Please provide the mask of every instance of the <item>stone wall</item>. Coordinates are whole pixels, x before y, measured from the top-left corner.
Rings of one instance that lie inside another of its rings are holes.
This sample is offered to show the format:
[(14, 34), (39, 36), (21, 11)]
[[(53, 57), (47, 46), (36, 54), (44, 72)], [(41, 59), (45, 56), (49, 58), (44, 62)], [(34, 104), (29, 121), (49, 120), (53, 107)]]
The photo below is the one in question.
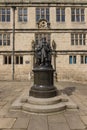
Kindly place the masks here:
[[(56, 52), (57, 54), (55, 62), (53, 58), (52, 63), (56, 71), (57, 76), (58, 80), (66, 80), (87, 81), (87, 64), (81, 64), (80, 61), (80, 56), (83, 55), (87, 55), (87, 51), (86, 53), (87, 47), (87, 40), (85, 46), (83, 45), (71, 45), (71, 33), (74, 32), (85, 32), (86, 34), (86, 40), (87, 38), (87, 28), (86, 30), (87, 24), (87, 7), (85, 4), (82, 6), (85, 7), (85, 21), (84, 23), (78, 22), (80, 23), (72, 22), (71, 21), (71, 7), (75, 6), (72, 4), (70, 4), (67, 6), (63, 4), (59, 5), (62, 7), (66, 6), (65, 7), (65, 13), (66, 19), (64, 23), (62, 22), (56, 22), (56, 4), (58, 3), (55, 3), (55, 6), (53, 5), (54, 3), (50, 6), (50, 29), (38, 29), (38, 27), (36, 21), (36, 15), (35, 8), (39, 5), (35, 4), (36, 5), (31, 4), (28, 6), (27, 4), (19, 3), (21, 4), (18, 3), (15, 12), (15, 55), (22, 55), (24, 60), (23, 65), (16, 65), (15, 63), (15, 72), (14, 77), (15, 75), (15, 80), (30, 80), (30, 79), (32, 76), (33, 61), (33, 57), (31, 53), (32, 48), (32, 44), (31, 46), (33, 39), (35, 42), (35, 34), (38, 33), (50, 33), (51, 37), (51, 47), (53, 40), (56, 44)], [(10, 41), (10, 46), (0, 46), (0, 80), (12, 80), (12, 64), (10, 65), (5, 65), (3, 60), (3, 56), (11, 54), (12, 56), (13, 40), (13, 13), (12, 6), (13, 2), (9, 0), (9, 2), (7, 5), (4, 3), (3, 2), (7, 2), (7, 0), (2, 0), (0, 3), (2, 2), (3, 4), (0, 4), (1, 7), (7, 6), (11, 8), (11, 21), (9, 22), (0, 22), (0, 33), (10, 33), (10, 37), (11, 43)], [(22, 6), (20, 7), (28, 7), (28, 20), (26, 23), (22, 22), (18, 22), (18, 7)], [(77, 63), (75, 64), (69, 64), (69, 56), (72, 55), (76, 55), (77, 57)], [(80, 8), (80, 6), (82, 7), (80, 3), (82, 2), (81, 0), (72, 0), (71, 3), (73, 2), (77, 2)], [(14, 6), (16, 2), (22, 2), (20, 1), (22, 0), (16, 1), (18, 0), (15, 0)], [(49, 4), (48, 4), (43, 5), (48, 7)], [(26, 0), (25, 2), (31, 2), (27, 0)], [(87, 1), (85, 0), (83, 0), (83, 2), (83, 3)], [(39, 6), (43, 7), (41, 3)], [(68, 2), (70, 2), (70, 0), (65, 1)], [(66, 2), (63, 0), (62, 0), (62, 2)], [(36, 2), (34, 1), (32, 0), (32, 2)], [(59, 0), (57, 2), (61, 2)]]
[(69, 55), (61, 55), (57, 56), (56, 64), (56, 68), (57, 76), (58, 80), (62, 80), (77, 81), (87, 81), (87, 65), (85, 64), (81, 64), (80, 61), (80, 55), (76, 55), (77, 57), (77, 63), (75, 64), (69, 64)]
[[(24, 55), (23, 58), (23, 65), (17, 64), (14, 65), (14, 79), (17, 80), (30, 80), (32, 76), (32, 72), (33, 64), (31, 63), (33, 63), (32, 59), (33, 61), (32, 56), (28, 55)], [(12, 64), (4, 64), (3, 57), (4, 56), (0, 55), (0, 80), (12, 80), (13, 68)]]
[(9, 0), (0, 0), (0, 3), (12, 3), (10, 4), (14, 3), (12, 4), (19, 3), (23, 3), (21, 4), (28, 3), (30, 4), (33, 3), (31, 4), (36, 3), (86, 3), (87, 1), (85, 0), (53, 0), (55, 1), (51, 0), (50, 1), (48, 0), (13, 0), (15, 1)]

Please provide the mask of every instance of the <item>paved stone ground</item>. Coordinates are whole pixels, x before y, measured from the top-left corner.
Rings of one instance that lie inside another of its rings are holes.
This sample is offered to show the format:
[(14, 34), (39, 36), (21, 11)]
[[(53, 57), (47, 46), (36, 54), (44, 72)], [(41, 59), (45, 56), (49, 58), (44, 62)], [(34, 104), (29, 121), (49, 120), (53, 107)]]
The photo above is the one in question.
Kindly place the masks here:
[(32, 114), (20, 111), (13, 111), (10, 109), (13, 102), (17, 98), (25, 91), (28, 91), (31, 83), (29, 82), (11, 82), (3, 81), (5, 82), (0, 81), (0, 130), (87, 130), (87, 84), (74, 83), (70, 82), (59, 82), (54, 84), (59, 88), (60, 88), (60, 92), (66, 93), (74, 102), (78, 104), (79, 108), (78, 110), (68, 110), (56, 113), (51, 113), (46, 115), (36, 114)]

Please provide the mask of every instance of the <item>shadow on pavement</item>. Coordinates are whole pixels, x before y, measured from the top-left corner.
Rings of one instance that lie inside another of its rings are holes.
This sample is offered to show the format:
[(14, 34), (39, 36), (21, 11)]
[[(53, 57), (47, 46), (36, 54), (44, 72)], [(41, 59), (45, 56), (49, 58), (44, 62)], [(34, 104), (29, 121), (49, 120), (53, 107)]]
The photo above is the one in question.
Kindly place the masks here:
[(77, 89), (74, 87), (66, 87), (68, 88), (64, 88), (63, 90), (60, 90), (60, 94), (63, 93), (63, 94), (67, 94), (68, 96), (72, 95), (72, 93)]

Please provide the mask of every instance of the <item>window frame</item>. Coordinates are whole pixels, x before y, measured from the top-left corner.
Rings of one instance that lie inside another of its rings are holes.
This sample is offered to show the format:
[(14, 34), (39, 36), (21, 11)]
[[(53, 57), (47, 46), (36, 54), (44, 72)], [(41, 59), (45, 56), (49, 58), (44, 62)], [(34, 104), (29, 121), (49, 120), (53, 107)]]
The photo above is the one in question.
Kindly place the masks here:
[[(42, 19), (44, 19), (48, 21), (46, 22), (50, 22), (50, 8), (48, 7), (36, 7), (36, 22), (37, 22)], [(45, 13), (42, 13), (42, 9), (43, 11)], [(38, 19), (37, 17), (38, 15)]]
[(72, 47), (74, 45), (78, 46), (77, 45), (83, 46), (86, 45), (86, 33), (71, 33), (71, 43)]
[(6, 65), (11, 65), (12, 63), (12, 56), (10, 55), (4, 55), (3, 58), (3, 64)]
[[(15, 65), (23, 65), (24, 64), (23, 55), (15, 55), (14, 57), (14, 61)], [(12, 64), (12, 55), (4, 55), (3, 58), (3, 63), (4, 65), (8, 65)], [(17, 62), (16, 58), (17, 59), (18, 57), (18, 64)]]
[[(65, 7), (56, 7), (56, 22), (65, 22)], [(59, 10), (59, 15), (58, 12), (58, 8)], [(62, 12), (64, 9), (64, 13)], [(64, 16), (64, 21), (63, 19)], [(58, 19), (59, 17), (59, 21)]]
[(10, 46), (10, 41), (11, 43), (10, 38), (10, 33), (0, 33), (0, 44), (1, 42), (0, 46)]
[[(72, 23), (77, 22), (82, 22), (80, 23), (85, 22), (85, 8), (82, 8), (78, 7), (76, 8), (71, 8), (71, 22), (74, 22)], [(82, 12), (82, 10), (83, 10), (83, 11)]]
[(77, 62), (77, 56), (75, 55), (69, 55), (69, 64), (76, 64)]
[[(42, 37), (46, 37), (47, 44), (48, 42), (50, 45), (51, 39), (51, 33), (35, 33), (35, 37), (36, 45), (39, 43), (40, 43)], [(38, 41), (38, 39), (39, 39), (39, 40)]]
[[(14, 63), (17, 65), (23, 65), (24, 64), (24, 60), (23, 55), (15, 55), (15, 59)], [(21, 61), (22, 59), (22, 63)]]
[[(22, 22), (27, 23), (28, 21), (28, 8), (26, 7), (19, 7), (18, 10), (18, 22)], [(24, 11), (26, 8), (26, 14)], [(26, 21), (25, 19), (26, 16)], [(21, 21), (20, 19), (21, 17)], [(21, 13), (20, 14), (20, 12), (21, 12)]]
[(5, 7), (1, 7), (3, 8), (0, 8), (0, 22), (4, 22), (2, 23), (6, 22), (10, 22), (11, 18), (11, 12), (10, 8)]
[(81, 55), (80, 58), (80, 64), (87, 64), (87, 55)]

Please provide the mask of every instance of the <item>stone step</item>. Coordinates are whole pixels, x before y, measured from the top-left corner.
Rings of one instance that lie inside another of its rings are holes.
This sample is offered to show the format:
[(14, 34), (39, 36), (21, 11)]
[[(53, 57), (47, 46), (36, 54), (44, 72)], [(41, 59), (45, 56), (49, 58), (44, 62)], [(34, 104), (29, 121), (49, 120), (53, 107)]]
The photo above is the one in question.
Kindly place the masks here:
[(63, 96), (57, 96), (50, 98), (44, 98), (46, 99), (42, 98), (35, 98), (30, 96), (28, 99), (22, 99), (21, 102), (25, 102), (30, 104), (41, 105), (47, 105), (56, 104), (62, 102), (67, 102), (68, 100), (66, 96), (65, 95)]
[(66, 105), (62, 103), (55, 104), (49, 105), (45, 105), (41, 106), (43, 105), (39, 105), (29, 104), (25, 103), (22, 107), (23, 112), (24, 111), (36, 113), (45, 113), (56, 112), (61, 111), (66, 109)]
[(21, 95), (12, 105), (12, 107), (11, 105), (12, 110), (21, 110), (32, 113), (41, 113), (39, 114), (43, 113), (47, 114), (48, 113), (62, 111), (68, 109), (76, 109), (79, 107), (73, 102), (72, 101), (67, 95), (62, 95), (51, 98), (44, 99), (36, 98), (29, 96), (31, 97), (26, 97), (25, 95)]

